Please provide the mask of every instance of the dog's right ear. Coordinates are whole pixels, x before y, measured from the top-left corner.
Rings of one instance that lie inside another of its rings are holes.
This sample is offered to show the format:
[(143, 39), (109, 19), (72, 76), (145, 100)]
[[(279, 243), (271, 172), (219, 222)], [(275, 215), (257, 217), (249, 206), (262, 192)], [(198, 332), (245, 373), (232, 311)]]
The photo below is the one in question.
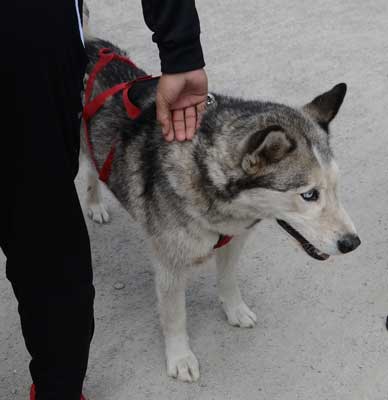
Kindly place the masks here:
[(294, 146), (293, 142), (287, 136), (283, 129), (279, 126), (274, 125), (268, 127), (253, 134), (248, 140), (246, 145), (242, 162), (242, 167), (245, 172), (252, 175), (257, 173), (265, 166), (276, 163), (285, 157), (286, 154), (293, 150)]

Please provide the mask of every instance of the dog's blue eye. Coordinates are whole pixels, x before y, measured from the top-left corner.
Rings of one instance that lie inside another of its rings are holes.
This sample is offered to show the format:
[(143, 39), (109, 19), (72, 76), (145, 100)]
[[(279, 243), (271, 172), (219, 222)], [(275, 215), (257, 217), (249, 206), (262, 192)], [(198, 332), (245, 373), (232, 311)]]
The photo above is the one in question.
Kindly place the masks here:
[(313, 189), (309, 191), (301, 194), (302, 198), (306, 201), (317, 201), (319, 198), (319, 192), (317, 189)]

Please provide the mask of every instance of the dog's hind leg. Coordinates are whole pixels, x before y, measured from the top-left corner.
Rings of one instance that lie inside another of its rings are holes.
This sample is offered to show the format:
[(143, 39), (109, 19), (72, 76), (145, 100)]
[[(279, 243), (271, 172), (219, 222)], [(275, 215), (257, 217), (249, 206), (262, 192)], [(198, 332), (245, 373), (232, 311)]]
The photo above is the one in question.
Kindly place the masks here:
[(102, 184), (98, 178), (98, 174), (94, 166), (91, 161), (87, 155), (83, 154), (83, 161), (85, 162), (87, 173), (87, 186), (86, 203), (88, 216), (95, 222), (100, 223), (100, 224), (109, 222), (109, 215), (105, 206), (103, 202), (101, 188)]
[(237, 262), (242, 250), (247, 237), (250, 234), (248, 233), (233, 238), (227, 245), (216, 250), (217, 274), (217, 280), (219, 297), (228, 320), (229, 324), (246, 328), (254, 326), (257, 320), (256, 316), (243, 301), (237, 280), (235, 269)]
[(186, 279), (185, 272), (176, 268), (167, 267), (158, 261), (155, 264), (155, 269), (156, 289), (159, 305), (161, 324), (165, 340), (165, 348), (167, 363), (167, 372), (170, 377), (173, 377), (185, 382), (192, 382), (198, 380), (199, 376), (199, 364), (197, 359), (191, 350), (189, 344), (189, 340), (186, 328), (186, 316), (185, 295)]

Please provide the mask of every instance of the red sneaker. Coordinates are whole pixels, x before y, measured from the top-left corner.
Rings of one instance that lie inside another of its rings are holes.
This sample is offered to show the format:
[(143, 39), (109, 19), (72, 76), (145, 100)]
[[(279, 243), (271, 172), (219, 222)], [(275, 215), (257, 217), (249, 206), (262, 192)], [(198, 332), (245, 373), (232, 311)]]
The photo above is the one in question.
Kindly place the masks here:
[[(35, 400), (36, 396), (35, 390), (35, 386), (36, 385), (32, 384), (30, 390), (30, 400)], [(80, 400), (86, 400), (84, 396), (81, 394)]]

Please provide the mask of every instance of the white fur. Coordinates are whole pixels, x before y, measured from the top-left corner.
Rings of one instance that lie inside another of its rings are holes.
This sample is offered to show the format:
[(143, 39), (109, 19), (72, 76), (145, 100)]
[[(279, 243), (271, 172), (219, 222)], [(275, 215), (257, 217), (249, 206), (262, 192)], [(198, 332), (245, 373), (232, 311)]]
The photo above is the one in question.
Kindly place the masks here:
[(179, 268), (172, 268), (164, 258), (162, 253), (156, 249), (155, 268), (155, 276), (156, 290), (159, 306), (161, 324), (165, 340), (165, 349), (167, 364), (167, 372), (170, 377), (173, 377), (185, 382), (192, 382), (199, 379), (199, 364), (197, 359), (190, 348), (189, 339), (186, 328), (186, 310), (185, 301), (186, 271)]
[(248, 307), (243, 300), (241, 294), (238, 284), (235, 270), (237, 262), (249, 233), (248, 232), (235, 238), (227, 245), (216, 250), (217, 274), (217, 278), (219, 297), (226, 315), (229, 323), (233, 326), (238, 326), (246, 328), (251, 328), (256, 324), (257, 318), (255, 314)]
[(87, 190), (86, 197), (87, 213), (89, 217), (95, 222), (100, 224), (109, 222), (110, 219), (108, 211), (103, 201), (102, 194), (102, 182), (98, 179), (98, 174), (95, 167), (89, 157), (82, 150), (80, 159), (85, 166), (87, 174)]

